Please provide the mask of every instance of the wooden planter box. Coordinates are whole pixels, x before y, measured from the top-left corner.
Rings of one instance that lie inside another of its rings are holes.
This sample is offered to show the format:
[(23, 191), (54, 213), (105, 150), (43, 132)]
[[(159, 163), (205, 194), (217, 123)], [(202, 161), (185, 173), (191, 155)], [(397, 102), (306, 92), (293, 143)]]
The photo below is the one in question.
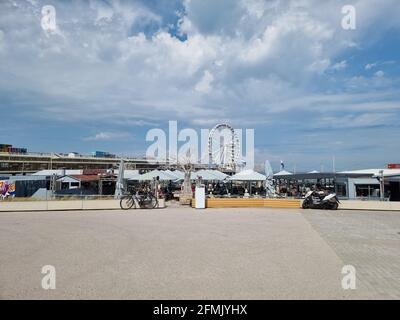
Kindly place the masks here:
[[(260, 207), (283, 208), (301, 208), (301, 200), (293, 199), (276, 199), (254, 198), (206, 198), (206, 208), (228, 208), (251, 207)], [(192, 199), (192, 207), (195, 207), (195, 199)]]

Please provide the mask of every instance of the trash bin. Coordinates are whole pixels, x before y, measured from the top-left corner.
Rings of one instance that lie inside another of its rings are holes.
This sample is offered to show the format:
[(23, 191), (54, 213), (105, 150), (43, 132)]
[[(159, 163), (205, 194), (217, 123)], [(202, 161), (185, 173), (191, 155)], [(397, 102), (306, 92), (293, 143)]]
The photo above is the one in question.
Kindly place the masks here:
[(165, 203), (165, 199), (163, 198), (159, 198), (158, 201), (158, 208), (164, 208), (166, 207)]
[(195, 191), (195, 208), (198, 209), (204, 209), (205, 207), (205, 187), (203, 186), (196, 186)]

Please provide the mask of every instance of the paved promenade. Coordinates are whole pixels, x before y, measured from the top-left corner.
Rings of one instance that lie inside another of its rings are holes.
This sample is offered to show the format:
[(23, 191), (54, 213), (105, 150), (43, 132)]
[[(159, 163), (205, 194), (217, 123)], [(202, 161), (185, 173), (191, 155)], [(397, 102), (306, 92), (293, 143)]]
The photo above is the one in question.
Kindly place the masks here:
[[(120, 201), (111, 199), (103, 200), (96, 200), (83, 198), (79, 200), (60, 200), (38, 201), (28, 201), (30, 200), (20, 201), (16, 200), (12, 201), (4, 201), (0, 202), (0, 212), (25, 211), (29, 212), (34, 211), (49, 211), (72, 210), (89, 210), (120, 209)], [(218, 199), (217, 202), (220, 202), (220, 205), (215, 206), (215, 201), (213, 207), (233, 207), (238, 206), (233, 204), (238, 201), (242, 202), (242, 207), (266, 207), (287, 208), (291, 207), (300, 208), (301, 203), (299, 200), (287, 199), (249, 199), (250, 201), (243, 199), (227, 199)], [(400, 211), (400, 202), (348, 200), (342, 200), (338, 209), (355, 210)], [(171, 205), (169, 201), (166, 206)]]
[(323, 211), (317, 213), (307, 210), (304, 213), (304, 217), (310, 222), (312, 226), (339, 256), (343, 261), (356, 267), (357, 272), (357, 276), (374, 296), (387, 299), (400, 299), (400, 213), (394, 212), (339, 211), (337, 212)]
[[(400, 214), (390, 213), (345, 211), (341, 213), (291, 209), (218, 209), (196, 210), (189, 208), (169, 208), (159, 210), (38, 212), (0, 213), (0, 298), (5, 299), (173, 299), (309, 299), (400, 298), (400, 289), (398, 285), (400, 263), (396, 248), (400, 248)], [(357, 290), (343, 290), (341, 269), (346, 264), (353, 264), (357, 270)], [(56, 267), (56, 290), (44, 290), (41, 286), (42, 276), (41, 269), (45, 264)]]

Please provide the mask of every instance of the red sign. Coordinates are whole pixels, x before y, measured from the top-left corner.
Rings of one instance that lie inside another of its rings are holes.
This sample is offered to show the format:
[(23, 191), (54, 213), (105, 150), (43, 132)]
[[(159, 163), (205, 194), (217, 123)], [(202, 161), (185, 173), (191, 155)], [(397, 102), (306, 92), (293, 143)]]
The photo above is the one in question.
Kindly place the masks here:
[(400, 169), (400, 164), (388, 164), (388, 169)]

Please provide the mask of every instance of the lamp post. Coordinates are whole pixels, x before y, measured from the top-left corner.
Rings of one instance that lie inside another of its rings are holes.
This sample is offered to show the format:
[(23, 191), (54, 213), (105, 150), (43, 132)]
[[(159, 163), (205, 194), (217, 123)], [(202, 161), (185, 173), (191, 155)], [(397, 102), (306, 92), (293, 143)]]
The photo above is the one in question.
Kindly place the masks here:
[(382, 170), (379, 171), (380, 177), (380, 197), (381, 201), (384, 201), (384, 171)]

